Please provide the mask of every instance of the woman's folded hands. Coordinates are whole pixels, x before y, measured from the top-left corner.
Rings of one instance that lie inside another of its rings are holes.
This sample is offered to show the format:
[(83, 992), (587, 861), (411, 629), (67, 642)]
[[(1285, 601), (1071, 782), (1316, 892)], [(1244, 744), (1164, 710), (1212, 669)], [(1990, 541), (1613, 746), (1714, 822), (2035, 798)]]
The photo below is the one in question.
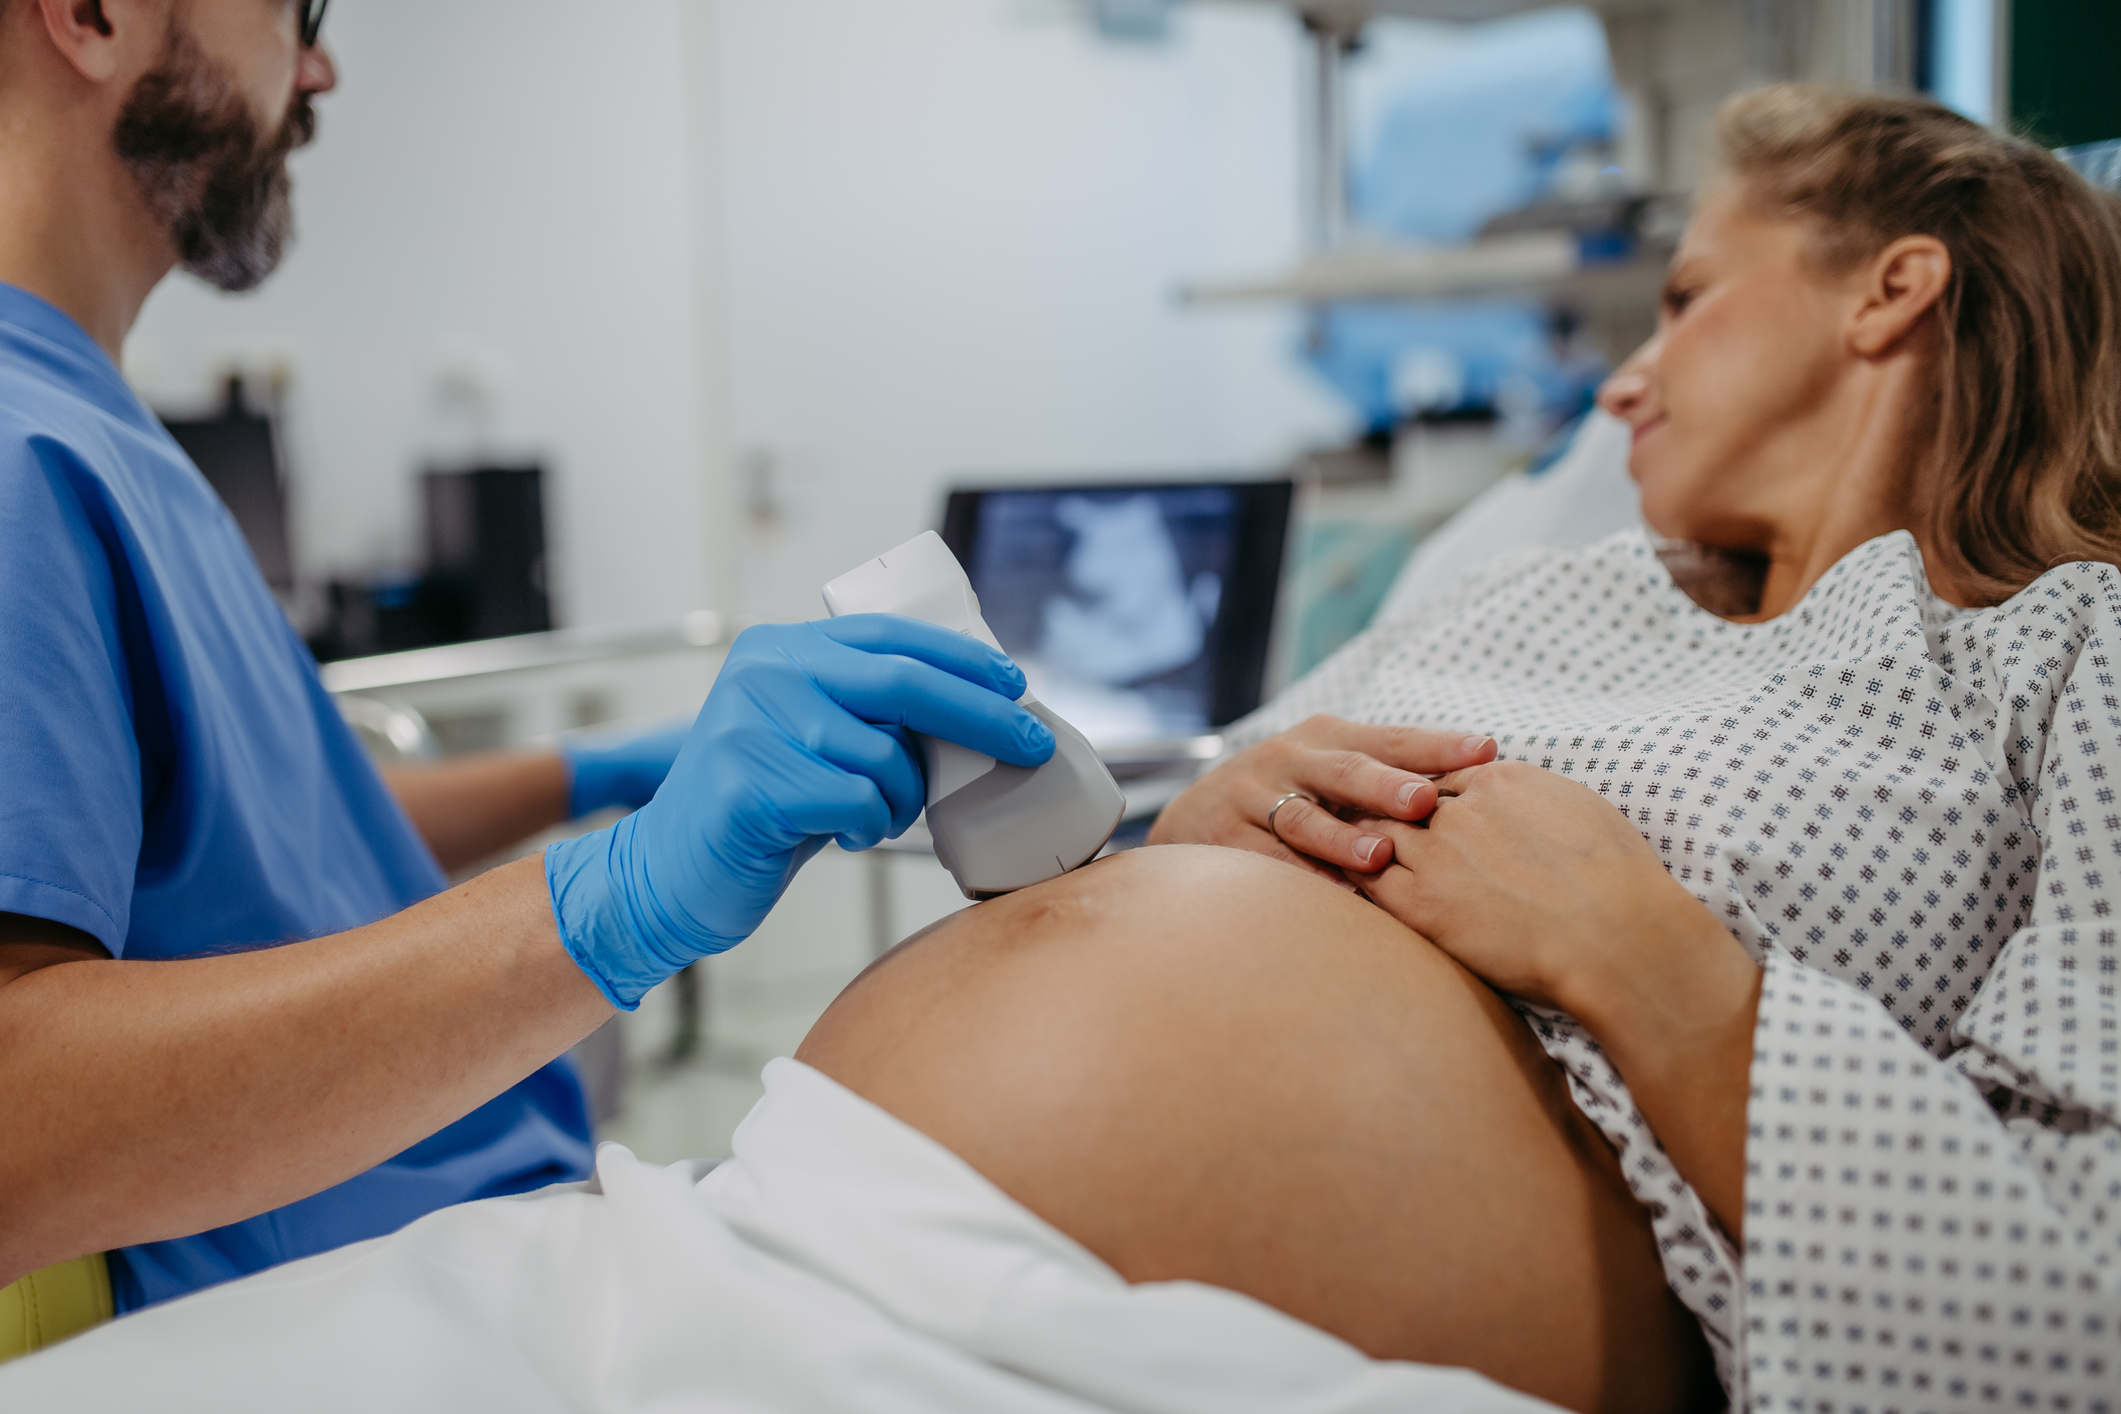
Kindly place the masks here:
[(1761, 977), (1760, 969), (1708, 909), (1670, 876), (1660, 856), (1617, 809), (1584, 785), (1524, 763), (1498, 762), (1452, 772), (1437, 782), (1440, 797), (1420, 826), (1377, 814), (1350, 816), (1349, 828), (1384, 834), (1393, 844), (1388, 865), (1349, 876), (1362, 893), (1499, 990), (1566, 1012), (1585, 1025), (1611, 1056), (1668, 1153), (1734, 1239), (1742, 1221), (1746, 1105)]
[(1644, 966), (1669, 967), (1673, 948), (1710, 947), (1750, 967), (1741, 949), (1700, 903), (1670, 876), (1657, 852), (1613, 805), (1580, 783), (1521, 762), (1498, 762), (1452, 773), (1438, 781), (1439, 800), (1420, 828), (1374, 814), (1352, 817), (1349, 828), (1383, 833), (1394, 843), (1389, 865), (1349, 877), (1368, 897), (1501, 990), (1590, 1019), (1611, 1006), (1610, 992), (1627, 989), (1627, 979)]
[(1494, 759), (1495, 744), (1489, 736), (1363, 724), (1321, 715), (1238, 753), (1193, 784), (1165, 808), (1149, 835), (1149, 843), (1200, 843), (1242, 848), (1283, 860), (1347, 886), (1345, 871), (1375, 871), (1392, 859), (1392, 836), (1375, 828), (1354, 826), (1340, 817), (1351, 810), (1394, 822), (1422, 821), (1435, 806), (1437, 791), (1430, 777)]

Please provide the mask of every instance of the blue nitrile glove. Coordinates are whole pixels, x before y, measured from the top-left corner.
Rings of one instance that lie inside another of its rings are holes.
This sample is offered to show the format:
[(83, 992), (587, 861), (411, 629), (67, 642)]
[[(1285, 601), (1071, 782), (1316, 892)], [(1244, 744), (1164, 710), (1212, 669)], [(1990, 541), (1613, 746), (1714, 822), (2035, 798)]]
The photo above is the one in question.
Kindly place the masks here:
[(575, 961), (613, 1004), (630, 1011), (649, 989), (699, 957), (731, 948), (753, 932), (801, 866), (831, 837), (850, 849), (865, 849), (910, 827), (924, 806), (926, 782), (907, 729), (949, 740), (1018, 766), (1049, 760), (1056, 744), (1050, 730), (1013, 702), (1025, 689), (1023, 675), (1006, 657), (966, 635), (900, 616), (871, 614), (813, 623), (753, 627), (737, 638), (663, 786), (649, 803), (610, 828), (548, 847), (544, 866), (562, 941)]
[(558, 750), (569, 777), (569, 809), (571, 818), (579, 818), (611, 805), (634, 810), (648, 803), (657, 791), (690, 734), (689, 722), (638, 736), (612, 741), (563, 740)]

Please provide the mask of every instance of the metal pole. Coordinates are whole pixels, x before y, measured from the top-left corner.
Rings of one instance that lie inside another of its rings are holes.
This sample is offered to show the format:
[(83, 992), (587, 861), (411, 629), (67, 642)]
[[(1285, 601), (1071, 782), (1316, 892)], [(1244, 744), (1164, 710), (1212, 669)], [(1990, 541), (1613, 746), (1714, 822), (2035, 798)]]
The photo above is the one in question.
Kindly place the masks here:
[(1348, 205), (1347, 186), (1348, 152), (1344, 62), (1359, 44), (1362, 21), (1306, 11), (1301, 19), (1312, 46), (1312, 163), (1307, 238), (1314, 253), (1323, 254), (1338, 249), (1346, 238)]
[(1912, 88), (1917, 66), (1913, 48), (1916, 31), (1912, 0), (1872, 0), (1871, 70), (1870, 81), (1872, 87), (1883, 91), (1904, 91)]
[(869, 929), (872, 957), (881, 957), (895, 945), (894, 906), (890, 859), (883, 849), (871, 849), (866, 853)]

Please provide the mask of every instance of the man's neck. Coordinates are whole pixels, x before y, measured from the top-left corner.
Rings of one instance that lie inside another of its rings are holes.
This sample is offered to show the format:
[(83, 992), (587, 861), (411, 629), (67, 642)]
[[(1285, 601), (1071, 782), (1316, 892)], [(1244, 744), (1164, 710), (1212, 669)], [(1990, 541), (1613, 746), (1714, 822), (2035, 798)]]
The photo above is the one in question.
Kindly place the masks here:
[(108, 141), (87, 145), (72, 135), (101, 130), (98, 125), (33, 119), (31, 102), (0, 100), (0, 280), (45, 299), (73, 318), (115, 360), (148, 295), (177, 261), (168, 236), (150, 217), (130, 176)]

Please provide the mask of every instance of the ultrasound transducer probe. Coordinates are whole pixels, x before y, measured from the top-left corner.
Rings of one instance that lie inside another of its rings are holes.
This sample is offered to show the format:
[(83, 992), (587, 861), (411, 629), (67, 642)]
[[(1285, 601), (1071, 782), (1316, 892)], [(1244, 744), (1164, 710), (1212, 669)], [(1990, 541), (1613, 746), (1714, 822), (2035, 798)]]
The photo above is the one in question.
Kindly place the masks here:
[[(1027, 691), (1018, 703), (1052, 730), (1057, 745), (1052, 759), (1037, 767), (1014, 767), (969, 749), (917, 733), (927, 780), (926, 818), (937, 856), (969, 899), (982, 899), (1052, 879), (1094, 858), (1121, 822), (1126, 797), (1086, 737)], [(931, 530), (831, 581), (822, 594), (832, 616), (871, 612), (902, 614), (963, 633), (1000, 650), (964, 570), (941, 538)]]

